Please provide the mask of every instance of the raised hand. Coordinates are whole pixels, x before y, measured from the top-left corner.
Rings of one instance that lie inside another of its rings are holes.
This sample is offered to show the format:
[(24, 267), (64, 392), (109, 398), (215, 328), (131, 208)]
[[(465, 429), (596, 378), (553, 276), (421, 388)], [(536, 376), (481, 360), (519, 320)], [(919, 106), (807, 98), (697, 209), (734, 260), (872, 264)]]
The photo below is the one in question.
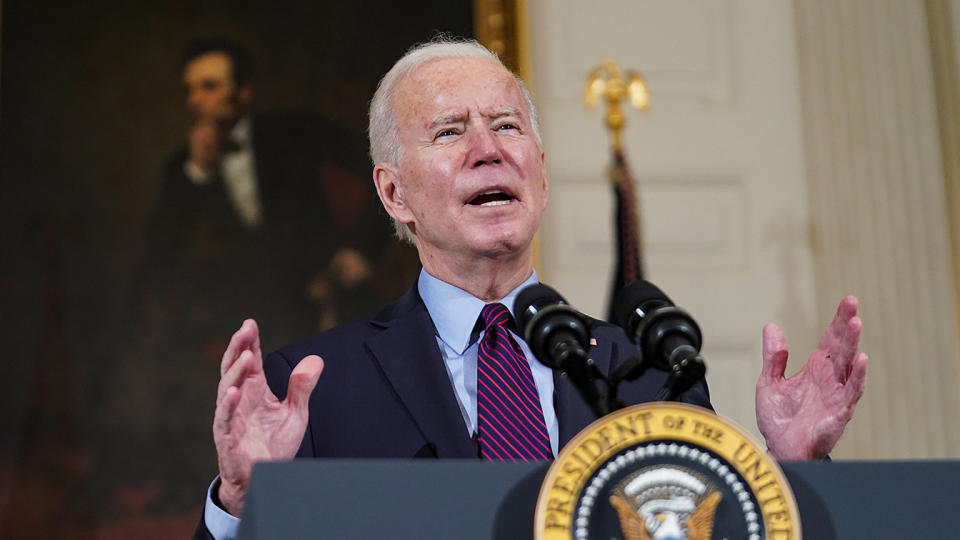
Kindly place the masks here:
[(868, 355), (858, 351), (862, 322), (857, 315), (857, 299), (851, 295), (841, 301), (834, 319), (824, 333), (819, 345), (802, 369), (789, 379), (783, 378), (788, 356), (787, 345), (782, 330), (774, 324), (767, 324), (763, 330), (763, 368), (756, 387), (756, 410), (758, 426), (772, 455), (779, 460), (801, 460), (822, 459), (832, 450), (852, 416), (856, 404), (864, 390)]
[(219, 500), (226, 510), (235, 516), (240, 517), (254, 462), (290, 459), (294, 457), (302, 441), (307, 426), (309, 397), (323, 369), (323, 361), (319, 356), (311, 355), (301, 360), (290, 375), (287, 396), (281, 403), (272, 393), (265, 378), (257, 324), (249, 318), (232, 337), (222, 359), (220, 380), (213, 426), (214, 440), (216, 444), (221, 482), (218, 493)]

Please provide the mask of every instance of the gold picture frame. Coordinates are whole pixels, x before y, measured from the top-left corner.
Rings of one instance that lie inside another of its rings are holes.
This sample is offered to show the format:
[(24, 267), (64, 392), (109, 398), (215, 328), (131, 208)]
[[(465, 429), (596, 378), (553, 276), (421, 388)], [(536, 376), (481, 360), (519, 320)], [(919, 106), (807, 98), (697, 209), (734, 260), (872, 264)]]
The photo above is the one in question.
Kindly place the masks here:
[(473, 0), (474, 33), (477, 40), (489, 49), (497, 54), (508, 68), (528, 80), (529, 66), (526, 26), (526, 0)]

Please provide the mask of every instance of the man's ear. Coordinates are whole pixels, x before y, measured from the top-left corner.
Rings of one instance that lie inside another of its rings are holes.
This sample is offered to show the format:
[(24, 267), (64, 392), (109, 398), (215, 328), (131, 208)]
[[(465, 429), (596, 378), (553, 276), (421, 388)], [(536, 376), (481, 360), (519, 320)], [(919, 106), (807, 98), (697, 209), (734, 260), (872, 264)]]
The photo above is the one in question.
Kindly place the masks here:
[(400, 223), (409, 224), (413, 222), (413, 214), (404, 202), (403, 193), (399, 173), (395, 167), (387, 163), (378, 163), (373, 170), (373, 177), (377, 192), (382, 204), (389, 215)]

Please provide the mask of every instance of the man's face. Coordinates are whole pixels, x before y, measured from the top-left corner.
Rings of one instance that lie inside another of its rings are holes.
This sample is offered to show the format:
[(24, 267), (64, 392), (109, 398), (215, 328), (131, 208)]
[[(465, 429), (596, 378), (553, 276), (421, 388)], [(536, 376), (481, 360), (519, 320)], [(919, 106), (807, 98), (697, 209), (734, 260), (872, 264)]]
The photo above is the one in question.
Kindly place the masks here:
[(422, 257), (455, 255), (492, 256), (528, 253), (548, 199), (544, 155), (533, 130), (522, 92), (511, 74), (492, 60), (479, 58), (457, 58), (431, 61), (415, 70), (399, 84), (392, 103), (402, 146), (402, 156), (396, 170), (396, 198), (402, 202), (394, 217), (411, 226)]
[(211, 120), (221, 122), (233, 120), (239, 116), (242, 103), (240, 92), (232, 77), (232, 64), (228, 55), (218, 52), (211, 52), (196, 57), (185, 65), (183, 75), (183, 82), (186, 92), (186, 104), (193, 120)]

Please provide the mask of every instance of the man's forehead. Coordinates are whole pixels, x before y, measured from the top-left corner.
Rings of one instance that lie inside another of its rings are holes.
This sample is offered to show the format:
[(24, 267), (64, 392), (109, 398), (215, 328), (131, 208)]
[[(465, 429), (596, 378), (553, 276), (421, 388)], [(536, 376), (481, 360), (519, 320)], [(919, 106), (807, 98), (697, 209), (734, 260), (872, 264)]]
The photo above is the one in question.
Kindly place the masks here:
[(230, 58), (227, 54), (221, 52), (213, 51), (196, 57), (187, 62), (184, 68), (184, 81), (189, 80), (205, 78), (226, 78), (230, 77), (232, 65)]
[(482, 115), (495, 117), (510, 114), (526, 114), (522, 92), (514, 76), (499, 63), (487, 58), (468, 57), (464, 58), (448, 58), (433, 60), (418, 67), (405, 78), (395, 95), (394, 105), (405, 113), (417, 116), (429, 116), (429, 122), (448, 117), (466, 114), (466, 108), (477, 107)]
[(422, 90), (428, 87), (435, 91), (462, 85), (480, 83), (488, 83), (491, 88), (508, 82), (516, 84), (513, 75), (500, 64), (492, 59), (480, 57), (464, 57), (460, 58), (442, 58), (429, 61), (416, 68), (405, 78), (414, 91), (418, 89)]
[[(446, 110), (438, 110), (431, 117), (423, 119), (432, 127), (437, 127), (442, 125), (466, 121), (473, 117), (473, 112), (467, 107), (454, 106)], [(476, 112), (481, 116), (487, 119), (497, 119), (507, 117), (520, 117), (524, 115), (523, 109), (518, 107), (506, 105), (500, 106), (480, 107)]]

